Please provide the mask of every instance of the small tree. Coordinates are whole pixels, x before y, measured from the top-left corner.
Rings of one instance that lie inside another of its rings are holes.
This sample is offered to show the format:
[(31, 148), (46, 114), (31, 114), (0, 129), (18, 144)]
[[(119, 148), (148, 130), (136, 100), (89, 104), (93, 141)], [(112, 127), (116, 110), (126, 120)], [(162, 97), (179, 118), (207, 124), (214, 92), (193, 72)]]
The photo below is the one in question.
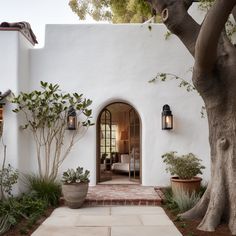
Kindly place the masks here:
[[(18, 107), (12, 112), (22, 113), (25, 119), (25, 123), (22, 127), (30, 130), (33, 136), (36, 146), (37, 159), (40, 178), (55, 180), (57, 176), (59, 167), (67, 157), (73, 146), (85, 133), (88, 127), (92, 125), (90, 118), (91, 118), (92, 111), (89, 107), (93, 101), (83, 98), (82, 94), (75, 93), (71, 94), (67, 93), (62, 93), (59, 89), (59, 84), (53, 84), (41, 81), (41, 91), (36, 90), (29, 93), (25, 93), (21, 92), (20, 95), (16, 96), (12, 99), (12, 103), (16, 103)], [(77, 129), (67, 133), (67, 117), (71, 107), (75, 109), (78, 119)]]

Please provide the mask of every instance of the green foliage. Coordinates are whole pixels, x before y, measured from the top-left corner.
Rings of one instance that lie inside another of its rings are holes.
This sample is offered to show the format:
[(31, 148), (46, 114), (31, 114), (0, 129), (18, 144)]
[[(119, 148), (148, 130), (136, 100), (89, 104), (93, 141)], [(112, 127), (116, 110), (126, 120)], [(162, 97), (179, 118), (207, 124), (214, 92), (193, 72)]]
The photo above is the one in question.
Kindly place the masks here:
[(174, 201), (173, 197), (173, 193), (171, 187), (168, 187), (164, 189), (163, 192), (165, 198), (164, 199), (164, 203), (167, 208), (173, 211), (178, 212), (178, 206), (176, 202)]
[(12, 196), (12, 189), (13, 185), (17, 183), (19, 172), (18, 174), (18, 170), (15, 170), (9, 163), (7, 167), (4, 167), (4, 165), (0, 171), (0, 175), (1, 195), (2, 193), (4, 195), (2, 197), (6, 196), (4, 194), (9, 195), (7, 196)]
[(202, 174), (201, 170), (206, 168), (204, 166), (200, 164), (201, 160), (194, 155), (193, 153), (189, 153), (185, 155), (178, 156), (176, 152), (168, 152), (170, 153), (165, 153), (162, 157), (164, 162), (167, 166), (166, 171), (171, 173), (169, 174), (173, 175), (177, 175), (180, 179), (190, 179), (199, 174)]
[[(201, 186), (200, 190), (196, 193), (194, 192), (190, 194), (187, 192), (183, 190), (179, 190), (178, 192), (175, 192), (175, 196), (173, 193), (171, 187), (166, 187), (168, 188), (163, 189), (164, 199), (164, 203), (167, 208), (173, 212), (177, 214), (183, 212), (184, 212), (190, 209), (199, 201), (201, 197), (204, 193), (206, 189), (206, 186)], [(176, 216), (178, 217), (174, 220), (177, 222), (182, 222), (182, 218), (180, 216)]]
[[(226, 28), (226, 32), (231, 41), (233, 41), (233, 37), (232, 37), (236, 31), (236, 27), (231, 18), (230, 17), (226, 23), (225, 28)], [(213, 4), (214, 4), (215, 0), (200, 0), (199, 5), (199, 9), (205, 12), (209, 11)]]
[(90, 125), (91, 111), (88, 107), (91, 105), (92, 101), (88, 99), (83, 99), (83, 94), (73, 93), (72, 95), (68, 93), (64, 94), (60, 92), (59, 85), (57, 84), (53, 85), (53, 84), (41, 81), (41, 85), (42, 91), (35, 90), (29, 93), (21, 92), (19, 96), (13, 96), (12, 103), (18, 104), (18, 108), (14, 109), (13, 112), (22, 112), (27, 115), (27, 122), (24, 126), (24, 128), (31, 128), (32, 130), (36, 130), (43, 127), (51, 128), (55, 126), (59, 120), (62, 122), (61, 125), (66, 125), (66, 116), (68, 111), (70, 107), (74, 107), (77, 112), (84, 115), (86, 119), (83, 122), (85, 126)]
[(179, 83), (178, 87), (183, 88), (185, 88), (187, 92), (195, 91), (196, 90), (194, 86), (191, 83), (184, 79), (176, 75), (169, 73), (158, 73), (153, 79), (148, 82), (151, 83), (158, 81), (165, 82), (165, 81), (175, 79), (179, 81)]
[(180, 212), (184, 212), (190, 209), (194, 206), (196, 205), (196, 204), (200, 199), (200, 194), (195, 192), (193, 192), (190, 194), (182, 189), (178, 189), (180, 190), (176, 190), (175, 194), (173, 196), (173, 200), (177, 205)]
[(55, 181), (46, 179), (43, 179), (36, 175), (28, 175), (30, 176), (26, 176), (27, 182), (28, 188), (29, 186), (30, 191), (35, 193), (38, 199), (41, 199), (46, 202), (48, 206), (57, 206), (59, 205), (59, 201), (61, 194), (61, 185)]
[(200, 189), (198, 191), (199, 196), (202, 197), (205, 192), (207, 188), (207, 184), (201, 184)]
[(165, 40), (168, 40), (172, 34), (170, 31), (167, 31), (165, 34)]
[[(41, 81), (41, 90), (37, 90), (27, 93), (21, 92), (19, 96), (14, 96), (12, 103), (16, 103), (17, 107), (14, 112), (23, 114), (25, 118), (25, 124), (23, 124), (23, 128), (31, 130), (36, 146), (37, 159), (39, 170), (39, 174), (41, 178), (55, 180), (58, 173), (58, 169), (69, 154), (73, 146), (84, 134), (88, 127), (92, 126), (91, 119), (92, 110), (89, 108), (92, 103), (90, 99), (83, 98), (83, 94), (73, 93), (73, 94), (61, 92), (58, 84), (53, 85), (53, 84)], [(67, 118), (68, 114), (71, 110), (71, 108), (74, 108), (77, 122), (77, 129), (69, 133), (66, 137), (67, 125)]]
[(216, 0), (200, 0), (199, 3), (199, 9), (200, 9), (204, 11), (208, 11), (212, 6), (215, 1)]
[(47, 208), (47, 202), (43, 200), (38, 198), (36, 194), (29, 193), (31, 194), (25, 194), (20, 197), (16, 198), (10, 198), (6, 200), (2, 201), (0, 201), (0, 235), (9, 230), (11, 226), (13, 226), (20, 222), (23, 218), (27, 220), (27, 225), (31, 225), (37, 221), (45, 211)]
[(90, 172), (87, 170), (86, 169), (84, 173), (82, 166), (75, 169), (77, 170), (71, 169), (66, 170), (68, 171), (63, 172), (62, 181), (64, 184), (77, 183), (88, 183), (89, 181), (89, 176)]
[(152, 10), (150, 6), (143, 0), (70, 0), (69, 5), (73, 12), (77, 14), (81, 20), (86, 19), (86, 15), (90, 15), (94, 20), (98, 21), (102, 20), (103, 21), (111, 21), (114, 23), (137, 23), (146, 21), (152, 17)]
[[(196, 89), (193, 84), (182, 78), (174, 74), (168, 73), (158, 73), (153, 79), (148, 81), (149, 83), (153, 83), (157, 81), (166, 82), (164, 81), (175, 79), (179, 81), (178, 87), (183, 88), (188, 92), (192, 92), (196, 91)], [(206, 116), (206, 110), (205, 106), (202, 106), (200, 111), (201, 117), (201, 118), (205, 118)], [(188, 71), (192, 71), (192, 67), (191, 69)]]
[(10, 229), (11, 225), (10, 221), (9, 220), (9, 216), (7, 215), (3, 215), (5, 216), (0, 216), (0, 235), (4, 234), (6, 232)]

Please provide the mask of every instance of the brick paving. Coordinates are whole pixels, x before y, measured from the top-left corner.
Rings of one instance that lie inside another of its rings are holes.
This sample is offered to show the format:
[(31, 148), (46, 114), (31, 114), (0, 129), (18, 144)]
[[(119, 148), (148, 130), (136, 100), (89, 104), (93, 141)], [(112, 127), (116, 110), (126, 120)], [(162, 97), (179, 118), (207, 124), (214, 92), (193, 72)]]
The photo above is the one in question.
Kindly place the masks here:
[(85, 204), (90, 206), (117, 205), (136, 205), (155, 206), (161, 204), (161, 197), (160, 192), (155, 190), (154, 187), (149, 187), (137, 185), (98, 185), (93, 187), (89, 187), (89, 189), (86, 200), (85, 199)]

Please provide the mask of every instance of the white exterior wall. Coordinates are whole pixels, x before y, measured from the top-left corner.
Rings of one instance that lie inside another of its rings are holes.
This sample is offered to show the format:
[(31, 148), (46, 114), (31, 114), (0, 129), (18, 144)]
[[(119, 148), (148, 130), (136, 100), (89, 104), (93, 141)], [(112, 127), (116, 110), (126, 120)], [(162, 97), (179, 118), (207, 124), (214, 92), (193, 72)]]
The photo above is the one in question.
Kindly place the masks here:
[[(1, 74), (0, 79), (0, 91), (4, 93), (7, 89), (11, 89), (14, 94), (18, 94), (22, 90), (26, 91), (29, 86), (29, 51), (32, 46), (26, 38), (22, 34), (17, 31), (0, 31), (0, 62), (1, 60), (0, 67)], [(25, 133), (23, 134), (19, 127), (21, 123), (21, 117), (16, 115), (12, 111), (13, 105), (7, 102), (5, 107), (4, 105), (4, 123), (3, 140), (5, 145), (7, 145), (7, 159), (6, 164), (9, 163), (15, 168), (16, 168), (21, 172), (25, 172), (29, 167), (29, 148), (28, 135)], [(1, 142), (0, 147), (0, 163), (2, 163), (3, 157), (3, 146)], [(21, 189), (16, 188), (16, 192)]]
[[(209, 180), (210, 166), (207, 119), (201, 119), (200, 110), (203, 102), (197, 93), (189, 93), (177, 87), (178, 83), (174, 80), (163, 83), (159, 82), (153, 84), (147, 83), (159, 72), (166, 72), (175, 74), (187, 79), (192, 76), (186, 72), (193, 66), (193, 59), (181, 42), (174, 35), (167, 40), (163, 39), (167, 29), (162, 25), (151, 25), (151, 31), (146, 24), (112, 25), (106, 25), (47, 25), (46, 30), (46, 36), (45, 47), (41, 49), (34, 49), (30, 51), (30, 63), (21, 63), (15, 59), (15, 68), (21, 68), (22, 74), (26, 73), (25, 80), (15, 72), (11, 83), (1, 89), (9, 88), (18, 91), (19, 87), (24, 90), (33, 89), (39, 89), (39, 81), (45, 81), (59, 84), (63, 91), (83, 93), (85, 97), (92, 99), (93, 118), (96, 123), (100, 111), (107, 105), (116, 101), (124, 101), (135, 107), (140, 116), (142, 124), (142, 184), (163, 186), (169, 184), (169, 175), (165, 171), (165, 167), (160, 156), (166, 152), (175, 150), (181, 154), (192, 152), (198, 155), (203, 161), (207, 168), (204, 172), (204, 179)], [(80, 164), (91, 171), (91, 185), (96, 185), (96, 126), (89, 129), (86, 135), (74, 148), (61, 168), (61, 172), (69, 167), (73, 168)], [(14, 127), (9, 135), (15, 136), (15, 142), (19, 144), (19, 160), (27, 160), (22, 165), (23, 170), (37, 170), (34, 144), (28, 139), (23, 139), (24, 145), (17, 141), (18, 132), (15, 114), (11, 115), (11, 123)], [(174, 116), (174, 129), (170, 131), (161, 131), (161, 112), (164, 104), (169, 104)], [(13, 53), (12, 58), (19, 58), (15, 54), (20, 51), (15, 48), (4, 49), (6, 54)], [(11, 77), (9, 73), (13, 72), (10, 65), (6, 70), (5, 78)], [(28, 148), (25, 154), (21, 148), (27, 144)], [(30, 64), (30, 75), (27, 77), (27, 72)], [(26, 79), (30, 77), (29, 88)], [(11, 37), (14, 45), (15, 38)], [(26, 153), (30, 150), (30, 154)]]

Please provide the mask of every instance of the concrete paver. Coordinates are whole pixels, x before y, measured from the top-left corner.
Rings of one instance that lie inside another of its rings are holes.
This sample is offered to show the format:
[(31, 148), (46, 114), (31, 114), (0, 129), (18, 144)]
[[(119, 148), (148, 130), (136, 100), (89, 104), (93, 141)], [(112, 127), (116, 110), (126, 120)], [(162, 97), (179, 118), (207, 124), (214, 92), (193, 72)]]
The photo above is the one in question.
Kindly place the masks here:
[(111, 236), (179, 236), (183, 235), (173, 226), (171, 227), (169, 226), (128, 226), (130, 227), (124, 226), (126, 227), (112, 227), (111, 230)]
[(86, 207), (74, 210), (66, 207), (62, 207), (55, 210), (49, 218), (45, 220), (41, 226), (31, 235), (34, 236), (75, 236), (79, 235), (84, 236), (153, 236), (159, 235), (164, 236), (181, 236), (181, 233), (177, 229), (173, 223), (168, 217), (162, 208), (157, 206), (112, 206), (108, 207)]
[(110, 215), (110, 207), (105, 207), (101, 206), (103, 207), (90, 207), (75, 209), (71, 209), (67, 207), (62, 207), (58, 208), (53, 211), (52, 216), (65, 216), (76, 215)]
[(173, 225), (173, 224), (172, 220), (171, 222), (168, 216), (164, 214), (160, 215), (161, 214), (157, 215), (142, 215), (138, 216), (140, 217), (143, 224), (144, 225), (150, 225), (154, 226), (165, 225)]
[(124, 216), (126, 215), (120, 216), (114, 216), (111, 215), (107, 216), (79, 216), (79, 218), (77, 218), (76, 226), (115, 226), (137, 225), (142, 225), (142, 223), (138, 216), (134, 215), (130, 216)]
[(95, 236), (93, 235), (100, 236), (110, 236), (110, 229), (107, 227), (66, 227), (60, 226), (62, 227), (54, 226), (43, 225), (39, 227), (39, 229), (35, 231), (32, 235), (33, 236)]
[(54, 226), (58, 226), (71, 227), (76, 226), (76, 217), (74, 216), (65, 215), (63, 216), (51, 216), (44, 221), (43, 224), (44, 225)]
[(154, 215), (165, 214), (164, 210), (160, 207), (154, 206), (145, 207), (135, 206), (129, 207), (131, 206), (124, 206), (120, 207), (116, 206), (118, 207), (111, 207), (111, 215)]

